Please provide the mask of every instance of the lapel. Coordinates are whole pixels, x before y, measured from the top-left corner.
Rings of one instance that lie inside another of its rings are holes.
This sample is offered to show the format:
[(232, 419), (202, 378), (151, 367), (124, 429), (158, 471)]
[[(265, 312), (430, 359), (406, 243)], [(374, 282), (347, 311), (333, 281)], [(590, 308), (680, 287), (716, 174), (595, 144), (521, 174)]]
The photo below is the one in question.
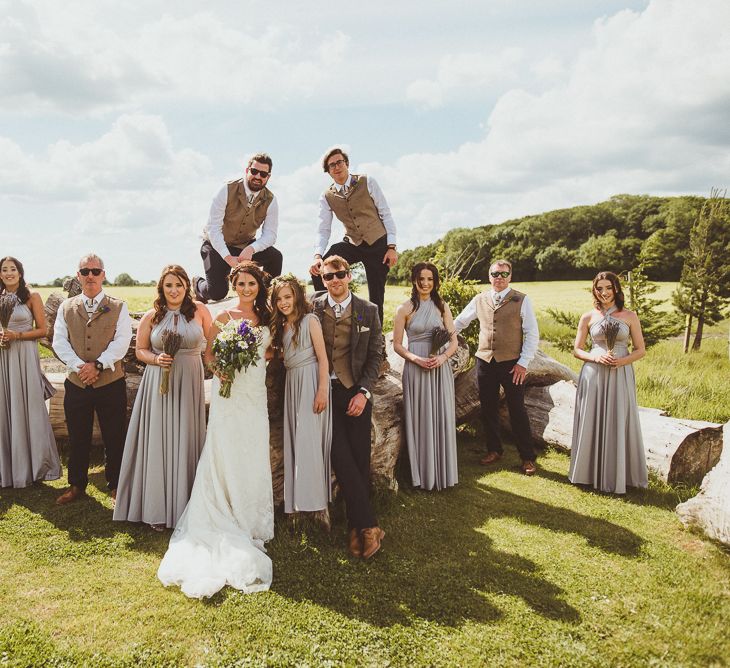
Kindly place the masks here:
[(238, 197), (239, 201), (246, 209), (250, 208), (243, 181), (242, 178), (238, 183)]
[(89, 324), (100, 317), (105, 311), (103, 309), (107, 306), (109, 299), (106, 294), (99, 304), (96, 311), (92, 315), (89, 319), (87, 324)]
[(359, 177), (356, 175), (350, 175), (350, 179), (348, 185), (349, 190), (347, 195), (342, 195), (340, 191), (335, 183), (331, 184), (330, 189), (334, 196), (347, 200), (351, 195), (354, 189), (359, 182)]
[(488, 298), (488, 302), (495, 311), (502, 307), (506, 303), (510, 300), (510, 297), (512, 293), (512, 289), (510, 288), (503, 298), (498, 306), (494, 304), (491, 292), (489, 294)]
[(320, 321), (322, 321), (324, 317), (324, 313), (327, 303), (327, 292), (313, 300), (313, 311)]
[(363, 302), (352, 293), (351, 310), (351, 350), (353, 355), (359, 340), (360, 332), (360, 328), (363, 324)]
[(89, 317), (86, 311), (85, 304), (86, 297), (82, 293), (79, 297), (78, 301), (75, 307), (76, 311), (83, 321), (88, 321)]

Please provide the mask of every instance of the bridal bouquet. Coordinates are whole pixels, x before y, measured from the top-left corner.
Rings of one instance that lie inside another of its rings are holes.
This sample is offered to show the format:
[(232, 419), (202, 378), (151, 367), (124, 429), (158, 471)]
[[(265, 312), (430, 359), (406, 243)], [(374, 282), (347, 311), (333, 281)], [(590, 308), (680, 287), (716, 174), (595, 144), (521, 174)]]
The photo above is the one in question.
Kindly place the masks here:
[(227, 379), (221, 381), (219, 393), (221, 397), (230, 398), (232, 383), (236, 373), (246, 369), (251, 365), (255, 366), (260, 358), (259, 345), (262, 339), (262, 328), (252, 325), (249, 320), (231, 320), (224, 324), (216, 323), (221, 330), (214, 340), (212, 346), (212, 350), (215, 357), (215, 370)]

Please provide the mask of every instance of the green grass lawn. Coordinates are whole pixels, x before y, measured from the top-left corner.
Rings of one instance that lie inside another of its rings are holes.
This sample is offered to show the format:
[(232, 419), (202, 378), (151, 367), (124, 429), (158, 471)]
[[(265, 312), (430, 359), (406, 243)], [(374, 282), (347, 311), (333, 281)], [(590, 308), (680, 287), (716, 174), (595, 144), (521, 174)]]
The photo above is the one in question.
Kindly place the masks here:
[(164, 589), (154, 575), (170, 537), (136, 525), (113, 522), (101, 471), (92, 475), (91, 499), (60, 509), (53, 502), (60, 484), (41, 484), (25, 490), (2, 490), (0, 506), (0, 666), (234, 665), (506, 666), (724, 666), (730, 654), (730, 561), (723, 549), (683, 529), (673, 511), (679, 495), (661, 484), (620, 498), (588, 492), (566, 483), (567, 456), (551, 451), (541, 458), (537, 477), (520, 476), (512, 445), (498, 467), (487, 471), (477, 464), (481, 448), (464, 434), (460, 438), (460, 484), (440, 494), (406, 490), (379, 500), (379, 517), (387, 533), (382, 552), (367, 564), (347, 557), (340, 510), (331, 534), (291, 532), (283, 518), (277, 518), (276, 537), (268, 546), (275, 567), (272, 591), (248, 596), (227, 588), (207, 602), (189, 600), (176, 589)]

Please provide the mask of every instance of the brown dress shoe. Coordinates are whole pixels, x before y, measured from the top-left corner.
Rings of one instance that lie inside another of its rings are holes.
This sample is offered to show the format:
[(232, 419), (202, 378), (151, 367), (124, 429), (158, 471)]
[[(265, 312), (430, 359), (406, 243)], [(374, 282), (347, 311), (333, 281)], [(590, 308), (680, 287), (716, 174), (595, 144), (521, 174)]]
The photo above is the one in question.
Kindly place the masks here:
[(494, 463), (498, 461), (502, 458), (502, 454), (498, 452), (492, 451), (480, 460), (480, 465), (489, 465)]
[(84, 496), (86, 492), (79, 487), (71, 485), (68, 490), (56, 499), (56, 505), (64, 505), (72, 502)]
[(522, 461), (521, 469), (524, 474), (528, 476), (533, 476), (536, 472), (536, 466), (535, 462), (528, 460)]
[(364, 559), (368, 559), (374, 555), (381, 547), (381, 542), (385, 535), (385, 532), (379, 527), (371, 527), (371, 528), (362, 529), (363, 547), (362, 555)]
[(116, 500), (117, 492), (116, 488), (112, 490), (111, 489), (110, 494), (112, 509), (114, 509), (116, 504)]
[(358, 529), (354, 528), (349, 531), (348, 544), (350, 554), (354, 557), (359, 558), (362, 556), (362, 538)]

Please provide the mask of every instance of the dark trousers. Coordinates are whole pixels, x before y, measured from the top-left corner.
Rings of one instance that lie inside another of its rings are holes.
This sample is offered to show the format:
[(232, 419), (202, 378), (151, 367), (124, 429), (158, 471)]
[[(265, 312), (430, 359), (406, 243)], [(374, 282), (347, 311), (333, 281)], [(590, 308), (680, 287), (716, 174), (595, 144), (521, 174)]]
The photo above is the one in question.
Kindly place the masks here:
[[(381, 323), (383, 322), (383, 306), (385, 290), (385, 284), (389, 268), (383, 261), (387, 248), (387, 234), (370, 245), (364, 242), (358, 246), (345, 241), (333, 244), (324, 255), (323, 259), (333, 255), (339, 255), (350, 263), (362, 262), (365, 269), (368, 287), (368, 299), (377, 306)], [(312, 276), (315, 291), (325, 290), (324, 285), (320, 276)]]
[(498, 362), (494, 358), (488, 363), (477, 357), (477, 376), (482, 418), (485, 430), (488, 451), (502, 453), (503, 449), (499, 433), (499, 390), (500, 384), (504, 389), (513, 435), (519, 452), (523, 461), (536, 459), (528, 417), (524, 404), (524, 385), (514, 385), (510, 371), (518, 361), (518, 359)]
[(69, 484), (85, 490), (88, 483), (88, 473), (94, 414), (97, 413), (105, 450), (105, 474), (109, 489), (113, 490), (117, 488), (126, 433), (126, 419), (127, 397), (125, 380), (123, 378), (98, 388), (89, 387), (81, 388), (67, 380), (65, 382), (64, 410), (69, 434), (70, 448), (68, 463), (68, 476)]
[(378, 525), (369, 500), (369, 487), (371, 444), (371, 425), (372, 405), (370, 400), (360, 416), (346, 416), (348, 404), (357, 391), (357, 386), (348, 389), (338, 382), (332, 381), (332, 436), (331, 459), (334, 470), (345, 500), (348, 528), (364, 529)]
[[(205, 275), (205, 279), (198, 282), (197, 291), (200, 297), (207, 301), (224, 299), (227, 295), (229, 290), (229, 276), (231, 268), (225, 260), (213, 247), (209, 240), (205, 240), (201, 247), (200, 253), (203, 260)], [(266, 272), (270, 274), (272, 278), (281, 274), (283, 259), (281, 252), (272, 246), (253, 255), (252, 260), (263, 267)], [(228, 246), (229, 253), (236, 258), (241, 252), (242, 248)]]

